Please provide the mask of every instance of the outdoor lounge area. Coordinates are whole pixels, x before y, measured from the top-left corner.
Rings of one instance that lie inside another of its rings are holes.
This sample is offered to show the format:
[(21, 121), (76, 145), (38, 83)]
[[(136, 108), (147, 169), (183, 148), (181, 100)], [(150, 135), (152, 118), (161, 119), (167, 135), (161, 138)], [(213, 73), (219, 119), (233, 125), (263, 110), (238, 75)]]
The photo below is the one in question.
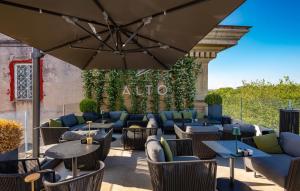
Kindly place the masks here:
[[(266, 80), (257, 80), (254, 76), (261, 74), (255, 60), (250, 70), (248, 66), (253, 53), (263, 61), (261, 51), (252, 49), (256, 45), (261, 48), (272, 35), (264, 35), (265, 41), (257, 41), (257, 31), (261, 31), (262, 24), (257, 24), (258, 29), (242, 22), (248, 15), (244, 15), (245, 7), (250, 8), (246, 0), (75, 0), (30, 1), (18, 0), (2, 0), (0, 6), (0, 191), (285, 191), (300, 191), (300, 108), (300, 84), (285, 76), (277, 83)], [(223, 59), (225, 65), (218, 66), (218, 71), (210, 66)], [(269, 65), (267, 70), (262, 68), (264, 77), (268, 77), (273, 68)], [(263, 8), (251, 7), (258, 12), (250, 15), (258, 22), (256, 16)], [(227, 50), (233, 50), (234, 55), (230, 60), (226, 56)], [(272, 51), (272, 62), (276, 60), (276, 47)], [(240, 47), (245, 52), (234, 52)], [(289, 72), (288, 67), (280, 70)], [(286, 22), (291, 18), (286, 16)]]

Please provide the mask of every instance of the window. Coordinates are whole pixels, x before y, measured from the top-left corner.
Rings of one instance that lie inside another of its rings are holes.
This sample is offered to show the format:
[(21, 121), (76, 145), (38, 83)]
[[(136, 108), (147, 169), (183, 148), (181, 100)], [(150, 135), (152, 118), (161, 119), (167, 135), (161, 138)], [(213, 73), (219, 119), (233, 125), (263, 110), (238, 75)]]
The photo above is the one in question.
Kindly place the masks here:
[(28, 100), (32, 99), (32, 64), (27, 64), (19, 63), (21, 64), (16, 64), (14, 65), (15, 83), (15, 99), (18, 100)]

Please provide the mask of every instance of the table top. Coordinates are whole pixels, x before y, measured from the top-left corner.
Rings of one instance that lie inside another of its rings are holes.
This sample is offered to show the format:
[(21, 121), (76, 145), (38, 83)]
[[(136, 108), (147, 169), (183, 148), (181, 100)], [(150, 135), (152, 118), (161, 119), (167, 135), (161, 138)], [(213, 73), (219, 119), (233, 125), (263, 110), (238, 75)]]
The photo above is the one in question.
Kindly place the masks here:
[[(220, 156), (223, 158), (240, 157), (244, 157), (242, 156), (237, 156), (235, 155), (236, 151), (236, 146), (235, 148), (236, 141), (234, 140), (232, 141), (203, 141), (204, 144), (214, 151)], [(270, 155), (262, 151), (248, 145), (239, 141), (237, 141), (238, 148), (243, 149), (250, 149), (253, 151), (253, 155), (246, 157), (269, 157)]]
[(85, 144), (81, 144), (81, 141), (79, 140), (77, 141), (70, 141), (62, 143), (61, 143), (50, 148), (45, 152), (45, 155), (51, 158), (60, 159), (68, 159), (75, 158), (86, 155), (95, 151), (100, 147), (100, 145), (90, 144), (92, 145)]

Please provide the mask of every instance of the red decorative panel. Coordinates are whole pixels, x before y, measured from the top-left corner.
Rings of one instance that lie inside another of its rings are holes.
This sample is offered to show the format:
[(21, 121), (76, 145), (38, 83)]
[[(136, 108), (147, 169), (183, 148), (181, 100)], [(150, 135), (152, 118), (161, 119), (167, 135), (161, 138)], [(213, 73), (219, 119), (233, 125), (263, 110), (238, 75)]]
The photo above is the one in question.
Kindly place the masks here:
[[(10, 96), (10, 101), (14, 101), (15, 99), (15, 80), (14, 69), (15, 64), (27, 64), (32, 63), (32, 59), (28, 59), (24, 60), (12, 60), (9, 65), (10, 75), (10, 92), (9, 90)], [(40, 60), (40, 93), (40, 101), (42, 101), (44, 96), (43, 91), (43, 60)]]

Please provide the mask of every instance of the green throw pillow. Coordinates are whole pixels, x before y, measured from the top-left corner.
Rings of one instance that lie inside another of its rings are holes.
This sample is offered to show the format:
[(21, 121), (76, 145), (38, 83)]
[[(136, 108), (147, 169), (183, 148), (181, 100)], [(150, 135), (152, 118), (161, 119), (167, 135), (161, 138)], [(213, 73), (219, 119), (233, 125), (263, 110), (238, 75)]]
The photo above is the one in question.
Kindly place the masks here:
[(164, 113), (160, 113), (160, 116), (163, 122), (166, 121), (167, 121), (167, 119)]
[(183, 114), (183, 118), (186, 119), (193, 119), (193, 117), (192, 112), (188, 111), (184, 111), (182, 112)]
[(50, 119), (49, 123), (49, 127), (63, 127), (62, 122), (61, 120), (57, 119), (58, 120)]
[(174, 161), (173, 160), (173, 155), (168, 143), (167, 142), (162, 136), (160, 141), (163, 148), (167, 163), (168, 162)]
[(173, 119), (182, 119), (182, 117), (181, 113), (177, 111), (173, 111)]
[(82, 117), (84, 116), (76, 116), (78, 123), (79, 124), (84, 124), (85, 122), (84, 118)]
[(203, 112), (197, 111), (197, 119), (204, 119), (205, 115), (205, 113)]
[(146, 115), (145, 114), (142, 120), (143, 121), (148, 121), (148, 119)]
[(255, 143), (258, 148), (259, 149), (267, 153), (274, 154), (279, 154), (283, 153), (281, 148), (278, 142), (277, 138), (276, 133), (272, 133), (270, 134), (259, 136), (253, 137), (253, 139)]
[(122, 112), (121, 117), (120, 115), (120, 120), (123, 121), (126, 119), (128, 114), (126, 113), (128, 112)]

